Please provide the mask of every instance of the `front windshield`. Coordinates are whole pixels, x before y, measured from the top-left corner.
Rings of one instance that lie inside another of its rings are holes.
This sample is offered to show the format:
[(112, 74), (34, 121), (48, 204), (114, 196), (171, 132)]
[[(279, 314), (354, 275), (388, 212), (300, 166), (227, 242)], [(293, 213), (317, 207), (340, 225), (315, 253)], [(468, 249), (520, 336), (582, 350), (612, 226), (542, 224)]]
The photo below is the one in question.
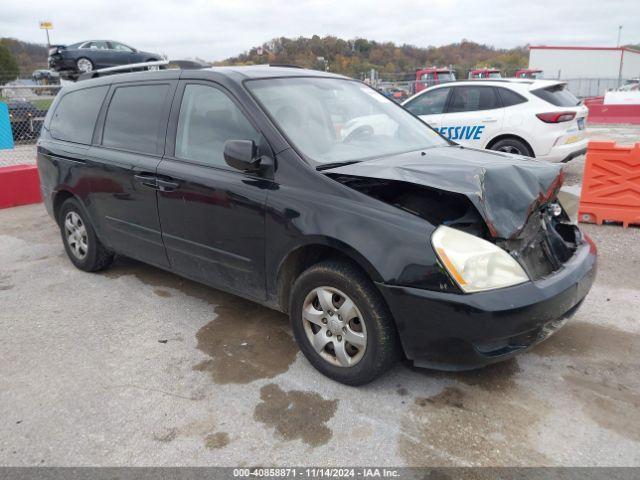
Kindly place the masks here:
[(309, 77), (266, 79), (247, 81), (247, 86), (297, 149), (307, 157), (318, 163), (331, 163), (348, 162), (418, 150), (448, 144), (443, 138), (398, 105), (369, 87), (358, 82), (344, 79)]

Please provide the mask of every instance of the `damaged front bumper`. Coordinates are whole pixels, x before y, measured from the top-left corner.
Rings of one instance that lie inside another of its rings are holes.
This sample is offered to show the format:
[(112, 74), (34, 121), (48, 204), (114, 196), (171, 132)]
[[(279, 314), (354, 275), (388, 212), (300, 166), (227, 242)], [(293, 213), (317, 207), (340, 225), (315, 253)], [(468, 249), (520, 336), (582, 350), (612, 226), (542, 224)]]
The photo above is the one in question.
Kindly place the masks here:
[(596, 247), (585, 235), (585, 242), (580, 245), (573, 256), (558, 271), (546, 278), (511, 287), (470, 294), (447, 293), (383, 284), (377, 285), (387, 302), (395, 319), (406, 356), (417, 366), (445, 370), (464, 370), (476, 368), (512, 357), (547, 338), (559, 328), (576, 312), (594, 281), (596, 270)]

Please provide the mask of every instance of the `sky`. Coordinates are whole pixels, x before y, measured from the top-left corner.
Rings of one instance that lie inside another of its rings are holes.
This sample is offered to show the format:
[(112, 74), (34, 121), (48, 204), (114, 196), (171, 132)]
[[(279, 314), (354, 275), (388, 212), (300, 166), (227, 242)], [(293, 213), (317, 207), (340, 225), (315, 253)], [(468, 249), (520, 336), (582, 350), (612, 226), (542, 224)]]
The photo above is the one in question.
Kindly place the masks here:
[(536, 1), (500, 0), (378, 0), (185, 0), (177, 1), (155, 0), (46, 0), (2, 0), (4, 4), (0, 18), (0, 37), (12, 37), (26, 41), (46, 43), (45, 31), (39, 29), (39, 20), (50, 20), (55, 28), (50, 31), (51, 43), (68, 44), (90, 39), (116, 39), (139, 49), (167, 55), (171, 59), (201, 58), (208, 61), (219, 60), (244, 52), (273, 38), (321, 35), (334, 35), (345, 39), (360, 38), (411, 44), (422, 47), (444, 45), (466, 39), (503, 48), (528, 44), (543, 45), (616, 46), (619, 25), (623, 25), (622, 43), (640, 44), (640, 18), (637, 0), (540, 0)]

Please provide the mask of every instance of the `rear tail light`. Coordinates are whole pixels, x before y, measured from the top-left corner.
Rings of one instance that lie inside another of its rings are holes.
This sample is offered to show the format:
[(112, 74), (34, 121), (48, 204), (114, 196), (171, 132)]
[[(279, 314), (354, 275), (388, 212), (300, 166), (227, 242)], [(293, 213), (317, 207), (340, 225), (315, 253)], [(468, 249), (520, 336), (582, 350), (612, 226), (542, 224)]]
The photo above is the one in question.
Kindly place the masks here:
[(577, 114), (574, 112), (551, 112), (549, 113), (541, 113), (536, 115), (540, 120), (546, 123), (557, 123), (569, 121), (573, 120)]

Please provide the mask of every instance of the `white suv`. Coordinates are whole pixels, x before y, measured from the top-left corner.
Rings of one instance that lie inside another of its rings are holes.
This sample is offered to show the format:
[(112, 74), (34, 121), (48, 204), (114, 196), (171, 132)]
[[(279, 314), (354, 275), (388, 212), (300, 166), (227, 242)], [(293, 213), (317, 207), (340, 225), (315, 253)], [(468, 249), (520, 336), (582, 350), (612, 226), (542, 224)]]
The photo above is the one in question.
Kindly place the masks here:
[(476, 80), (451, 83), (430, 87), (403, 102), (404, 107), (422, 119), (448, 139), (465, 146), (489, 149), (534, 157), (554, 162), (567, 161), (585, 152), (587, 142), (584, 132), (588, 110), (567, 88), (562, 81), (503, 79), (499, 80)]

